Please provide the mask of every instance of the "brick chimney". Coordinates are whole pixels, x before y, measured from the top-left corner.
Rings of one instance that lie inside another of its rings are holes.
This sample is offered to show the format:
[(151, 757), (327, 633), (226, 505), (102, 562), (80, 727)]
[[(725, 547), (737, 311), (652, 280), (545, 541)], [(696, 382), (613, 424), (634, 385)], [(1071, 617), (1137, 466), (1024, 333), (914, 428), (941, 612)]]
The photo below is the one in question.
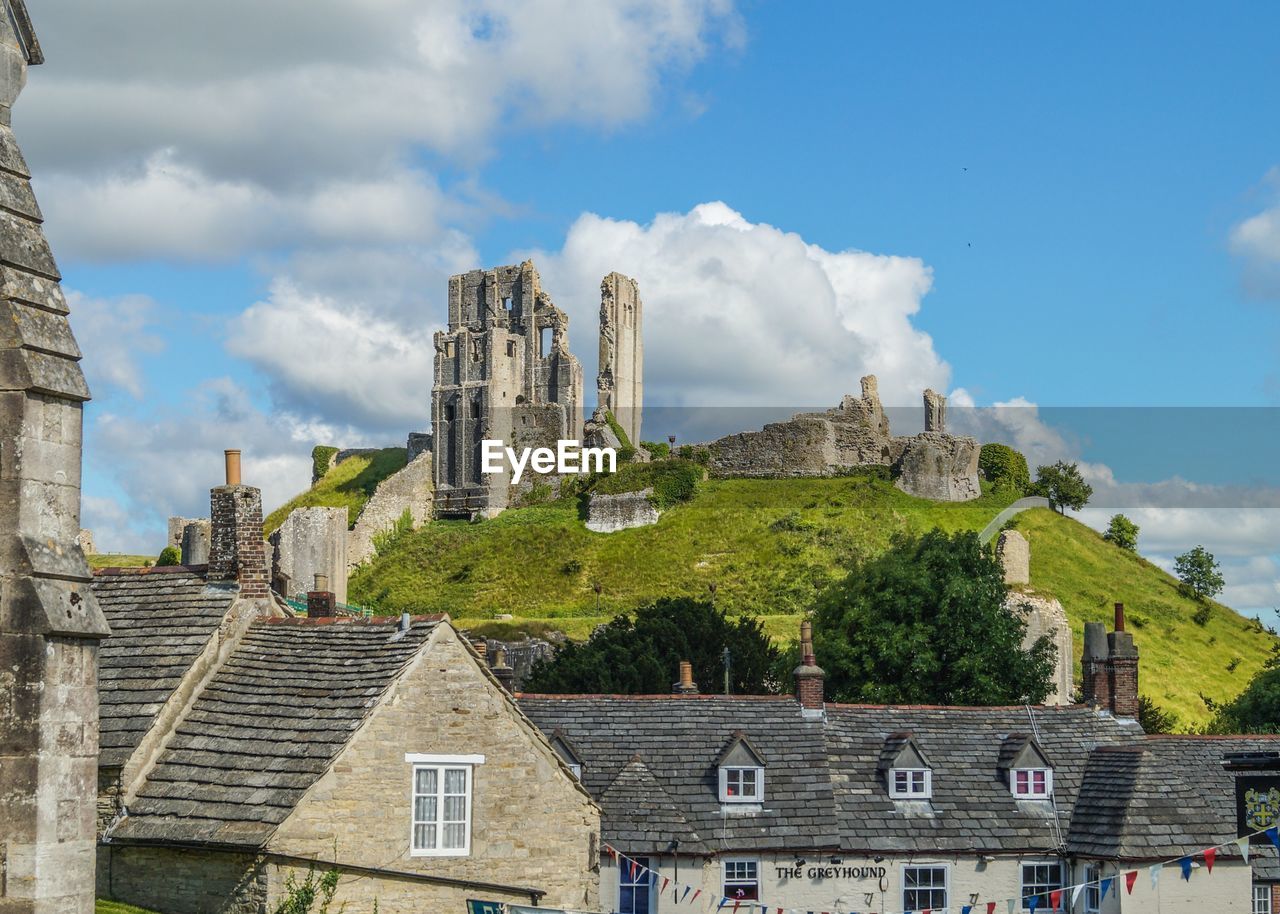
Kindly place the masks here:
[(679, 678), (673, 685), (673, 693), (690, 695), (694, 694), (698, 694), (699, 690), (697, 685), (693, 679), (691, 662), (682, 660), (679, 664)]
[(803, 620), (800, 631), (802, 656), (800, 664), (794, 672), (797, 699), (805, 712), (822, 712), (824, 705), (824, 687), (825, 673), (816, 663), (812, 639), (812, 625), (810, 621)]
[(331, 618), (337, 615), (335, 594), (329, 590), (328, 576), (323, 574), (315, 574), (314, 579), (314, 590), (307, 592), (307, 618)]
[(515, 670), (507, 664), (506, 648), (497, 645), (491, 654), (492, 660), (490, 669), (501, 685), (509, 693), (514, 692)]
[(1102, 622), (1086, 622), (1084, 652), (1082, 661), (1083, 699), (1085, 704), (1111, 713), (1117, 718), (1136, 718), (1138, 714), (1138, 653), (1131, 633), (1125, 632), (1125, 617), (1123, 603), (1116, 603), (1114, 607), (1115, 630), (1108, 635)]
[(207, 579), (211, 582), (233, 582), (239, 585), (241, 597), (249, 599), (266, 599), (269, 593), (270, 577), (263, 531), (263, 518), (260, 489), (241, 484), (239, 450), (226, 450), (226, 484), (211, 489), (211, 525), (209, 561)]

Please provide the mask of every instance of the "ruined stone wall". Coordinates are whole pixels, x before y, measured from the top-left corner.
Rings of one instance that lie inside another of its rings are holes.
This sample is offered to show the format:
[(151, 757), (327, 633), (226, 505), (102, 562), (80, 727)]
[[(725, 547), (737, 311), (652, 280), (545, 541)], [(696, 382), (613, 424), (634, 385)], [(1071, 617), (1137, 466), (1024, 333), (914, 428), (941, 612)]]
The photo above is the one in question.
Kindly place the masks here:
[(168, 534), (166, 545), (181, 550), (184, 529), (190, 524), (203, 522), (208, 523), (208, 519), (170, 516), (167, 524)]
[[(597, 910), (599, 812), (546, 741), (503, 692), (449, 625), (441, 624), (425, 650), (394, 685), (331, 766), (310, 789), (270, 840), (267, 850), (283, 854), (379, 864), (396, 870), (544, 889), (544, 907)], [(473, 773), (471, 848), (466, 856), (412, 856), (410, 852), (412, 765), (405, 754), (483, 754)], [(454, 910), (438, 903), (440, 887), (405, 882), (402, 894), (384, 896), (379, 882), (379, 910), (386, 913)]]
[(599, 337), (599, 368), (597, 378), (597, 404), (611, 412), (627, 434), (633, 446), (639, 446), (641, 439), (643, 392), (643, 306), (636, 281), (613, 271), (602, 280)]
[(27, 65), (43, 60), (22, 0), (6, 0), (0, 21), (0, 298), (0, 735), (0, 909), (15, 914), (91, 914), (93, 908), (98, 742), (96, 644), (109, 630), (90, 587), (91, 574), (79, 545), (82, 409), (90, 394), (78, 363), (81, 355), (72, 333), (57, 266), (41, 228), (42, 215), (31, 188), (30, 175), (9, 124), (11, 108), (25, 84)]
[(338, 602), (346, 604), (348, 577), (348, 508), (303, 507), (295, 509), (269, 538), (273, 549), (272, 581), (288, 580), (288, 596), (313, 590), (314, 576), (321, 573), (329, 578), (328, 590), (334, 594)]
[(181, 563), (185, 565), (201, 565), (208, 564), (211, 546), (211, 522), (205, 518), (188, 524), (184, 527), (180, 543)]
[(264, 914), (268, 895), (268, 866), (250, 854), (202, 850), (108, 844), (98, 848), (98, 892), (101, 897), (168, 914)]
[(938, 501), (958, 502), (977, 498), (981, 494), (978, 473), (980, 446), (975, 438), (958, 437), (936, 431), (929, 431), (913, 436), (893, 439), (891, 444), (894, 458), (895, 485), (901, 490), (917, 497)]
[(613, 494), (593, 494), (589, 497), (586, 524), (587, 529), (599, 533), (609, 533), (632, 528), (656, 524), (659, 518), (659, 513), (650, 500), (653, 493), (652, 487), (636, 492)]
[(374, 537), (393, 528), (407, 510), (415, 529), (430, 520), (432, 508), (432, 452), (426, 451), (413, 456), (404, 468), (381, 482), (363, 508), (348, 536), (347, 559), (348, 570), (371, 559), (375, 552), (373, 543)]
[(77, 543), (85, 555), (94, 555), (98, 554), (96, 542), (93, 532), (88, 529), (82, 528), (77, 539)]

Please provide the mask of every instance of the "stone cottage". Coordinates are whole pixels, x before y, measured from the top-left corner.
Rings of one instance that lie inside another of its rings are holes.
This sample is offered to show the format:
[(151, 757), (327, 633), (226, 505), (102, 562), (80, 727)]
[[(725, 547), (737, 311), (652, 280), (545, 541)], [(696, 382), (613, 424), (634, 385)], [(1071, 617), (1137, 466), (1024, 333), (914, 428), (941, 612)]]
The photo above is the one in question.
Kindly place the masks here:
[(314, 618), (291, 618), (268, 593), (258, 490), (231, 484), (214, 489), (210, 566), (102, 572), (94, 583), (107, 616), (122, 636), (102, 658), (104, 751), (100, 769), (98, 894), (171, 914), (269, 911), (312, 868), (339, 871), (338, 898), (352, 913), (371, 910), (375, 898), (381, 913), (463, 910), (467, 898), (578, 909), (596, 907), (599, 808), (444, 615), (372, 621), (336, 617), (332, 592), (308, 594)]

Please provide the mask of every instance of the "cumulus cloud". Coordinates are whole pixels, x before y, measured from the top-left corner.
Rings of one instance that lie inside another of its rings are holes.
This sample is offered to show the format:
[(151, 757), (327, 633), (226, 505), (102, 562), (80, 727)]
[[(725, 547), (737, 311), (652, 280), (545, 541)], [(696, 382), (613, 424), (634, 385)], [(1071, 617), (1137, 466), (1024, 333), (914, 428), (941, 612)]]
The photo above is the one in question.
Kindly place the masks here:
[(77, 339), (84, 355), (83, 364), (91, 390), (96, 397), (109, 396), (115, 388), (139, 399), (144, 395), (144, 383), (139, 358), (160, 351), (164, 348), (163, 338), (155, 332), (156, 316), (155, 303), (145, 295), (130, 295), (113, 298), (100, 298), (86, 295), (75, 290), (67, 290), (68, 305), (73, 314)]
[(876, 373), (885, 403), (915, 402), (925, 386), (944, 387), (950, 370), (935, 352), (931, 338), (911, 323), (933, 281), (931, 271), (919, 259), (848, 250), (832, 252), (805, 241), (800, 235), (749, 220), (722, 202), (697, 205), (689, 213), (662, 213), (646, 224), (584, 213), (572, 226), (560, 251), (533, 253), (547, 291), (571, 316), (571, 338), (589, 379), (594, 377), (600, 280), (613, 269), (639, 280), (644, 309), (646, 400), (693, 406), (835, 405), (843, 394), (856, 391), (861, 374)]
[(1270, 206), (1240, 222), (1231, 231), (1229, 241), (1231, 251), (1241, 259), (1244, 269), (1243, 277), (1246, 290), (1260, 298), (1280, 298), (1280, 167), (1272, 168), (1264, 180), (1264, 185), (1271, 189), (1275, 198)]
[(23, 145), (40, 178), (49, 229), (63, 255), (108, 258), (169, 256), (211, 260), (253, 250), (280, 235), (411, 240), (436, 223), (441, 203), (434, 179), (421, 164), (422, 155), (444, 156), (452, 165), (472, 169), (492, 152), (495, 135), (552, 123), (588, 123), (607, 130), (648, 114), (665, 75), (685, 69), (717, 46), (740, 40), (741, 30), (730, 0), (623, 0), (586, 4), (563, 0), (378, 0), (281, 0), (269, 4), (240, 0), (189, 8), (136, 0), (109, 3), (75, 0), (43, 9), (39, 25), (47, 55), (59, 65), (34, 71), (21, 108)]

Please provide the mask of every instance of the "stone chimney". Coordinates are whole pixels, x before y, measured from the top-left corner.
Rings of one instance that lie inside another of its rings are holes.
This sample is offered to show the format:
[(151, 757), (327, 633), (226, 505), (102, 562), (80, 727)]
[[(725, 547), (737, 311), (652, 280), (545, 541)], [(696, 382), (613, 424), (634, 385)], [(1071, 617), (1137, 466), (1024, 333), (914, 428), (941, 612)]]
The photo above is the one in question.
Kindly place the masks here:
[(335, 594), (330, 590), (327, 576), (322, 574), (315, 574), (313, 589), (307, 593), (307, 618), (331, 618), (337, 615)]
[(698, 694), (699, 690), (697, 685), (693, 679), (691, 662), (682, 660), (679, 664), (679, 678), (673, 685), (673, 694), (689, 695)]
[(497, 645), (492, 653), (491, 671), (504, 689), (511, 694), (514, 690), (515, 670), (507, 664), (506, 648)]
[(240, 483), (240, 451), (229, 449), (226, 453), (226, 484), (211, 490), (211, 537), (207, 579), (211, 582), (233, 582), (239, 585), (241, 597), (248, 599), (264, 599), (268, 597), (270, 581), (266, 547), (263, 535), (263, 520), (260, 490)]
[(1125, 631), (1124, 605), (1116, 602), (1114, 609), (1115, 630), (1107, 635), (1103, 622), (1086, 622), (1084, 652), (1082, 661), (1083, 699), (1085, 704), (1111, 713), (1117, 718), (1136, 718), (1138, 714), (1138, 653), (1131, 633)]
[(801, 662), (794, 672), (797, 699), (806, 712), (821, 712), (824, 707), (824, 687), (825, 673), (816, 663), (812, 639), (812, 623), (805, 619), (801, 624)]

